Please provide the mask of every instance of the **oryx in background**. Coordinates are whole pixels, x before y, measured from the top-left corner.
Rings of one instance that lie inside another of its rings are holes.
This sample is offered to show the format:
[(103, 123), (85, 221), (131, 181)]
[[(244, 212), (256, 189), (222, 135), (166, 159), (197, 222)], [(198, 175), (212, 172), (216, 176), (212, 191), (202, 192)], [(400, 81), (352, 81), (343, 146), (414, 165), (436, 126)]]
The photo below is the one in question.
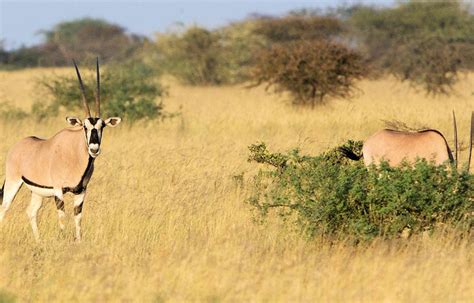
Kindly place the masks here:
[[(413, 132), (384, 129), (376, 133), (370, 137), (363, 143), (362, 154), (358, 155), (351, 150), (343, 147), (339, 149), (343, 155), (353, 160), (358, 160), (363, 157), (364, 162), (366, 166), (373, 164), (378, 165), (382, 160), (386, 161), (392, 166), (399, 166), (404, 160), (413, 163), (417, 158), (432, 161), (437, 165), (443, 164), (448, 161), (457, 167), (458, 155), (457, 128), (455, 116), (453, 111), (455, 151), (455, 158), (453, 155), (445, 138), (442, 133), (437, 130), (430, 129)], [(471, 134), (470, 136), (468, 170), (470, 165), (473, 136), (474, 120), (474, 113), (471, 119)]]
[(114, 117), (104, 120), (100, 118), (100, 81), (99, 62), (97, 58), (96, 114), (95, 118), (91, 115), (79, 69), (73, 60), (79, 83), (86, 117), (83, 121), (75, 117), (66, 117), (67, 122), (73, 127), (65, 128), (47, 140), (34, 137), (25, 138), (12, 147), (7, 156), (6, 161), (5, 181), (0, 194), (3, 201), (0, 201), (0, 222), (2, 221), (15, 196), (23, 183), (31, 190), (32, 194), (31, 202), (27, 209), (27, 213), (31, 223), (35, 239), (39, 241), (39, 235), (36, 217), (41, 206), (43, 197), (54, 197), (59, 217), (59, 227), (64, 230), (64, 219), (65, 215), (63, 194), (72, 193), (74, 197), (75, 240), (81, 240), (81, 221), (83, 204), (86, 193), (87, 186), (94, 170), (94, 161), (99, 154), (103, 130), (105, 126), (115, 127), (121, 122), (121, 118)]

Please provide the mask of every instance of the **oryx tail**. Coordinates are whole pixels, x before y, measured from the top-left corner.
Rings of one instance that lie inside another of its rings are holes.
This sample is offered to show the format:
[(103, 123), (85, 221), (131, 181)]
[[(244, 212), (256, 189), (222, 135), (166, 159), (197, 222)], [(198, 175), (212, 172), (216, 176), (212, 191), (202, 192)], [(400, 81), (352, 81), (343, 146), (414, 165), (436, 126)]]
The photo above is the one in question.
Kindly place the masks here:
[(0, 206), (2, 205), (3, 201), (4, 190), (5, 182), (4, 182), (1, 189), (0, 190)]
[(454, 163), (456, 170), (458, 167), (458, 138), (457, 125), (456, 118), (454, 110), (453, 109), (452, 115), (453, 113), (453, 118), (454, 136), (454, 141), (455, 149), (454, 147), (455, 153), (454, 157), (455, 159), (455, 163)]
[(342, 153), (343, 156), (355, 161), (356, 161), (360, 160), (363, 156), (363, 154), (358, 155), (351, 150), (351, 149), (347, 147), (342, 146), (338, 148), (338, 151)]
[(472, 112), (471, 117), (471, 125), (470, 132), (469, 149), (468, 165), (467, 168), (468, 172), (470, 171), (470, 167), (472, 155), (473, 138), (474, 126), (474, 112)]

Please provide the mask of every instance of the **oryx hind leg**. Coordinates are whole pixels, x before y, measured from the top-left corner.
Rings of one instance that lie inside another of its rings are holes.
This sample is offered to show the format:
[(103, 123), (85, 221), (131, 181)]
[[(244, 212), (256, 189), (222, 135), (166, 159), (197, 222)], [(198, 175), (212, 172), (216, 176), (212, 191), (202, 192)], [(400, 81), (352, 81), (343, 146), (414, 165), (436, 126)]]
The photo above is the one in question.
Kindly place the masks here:
[(27, 209), (27, 214), (30, 220), (30, 223), (32, 227), (33, 233), (34, 236), (36, 241), (39, 241), (40, 237), (37, 224), (37, 214), (42, 205), (42, 196), (39, 195), (33, 192), (32, 191), (32, 195), (30, 204)]
[(82, 212), (83, 204), (86, 192), (84, 190), (82, 193), (74, 196), (74, 211), (75, 231), (75, 239), (78, 241), (82, 240), (81, 239), (81, 228)]
[(9, 208), (16, 195), (20, 188), (23, 182), (21, 179), (13, 181), (6, 179), (2, 191), (3, 200), (0, 200), (0, 222), (3, 221), (6, 212)]

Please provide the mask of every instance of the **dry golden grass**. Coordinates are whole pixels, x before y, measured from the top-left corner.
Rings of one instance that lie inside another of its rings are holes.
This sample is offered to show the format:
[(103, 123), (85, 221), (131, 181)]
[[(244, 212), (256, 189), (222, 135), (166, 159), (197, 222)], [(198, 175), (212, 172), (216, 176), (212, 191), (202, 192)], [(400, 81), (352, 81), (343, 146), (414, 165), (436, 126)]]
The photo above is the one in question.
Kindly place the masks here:
[[(284, 151), (299, 146), (306, 153), (317, 153), (351, 138), (363, 139), (384, 125), (381, 120), (397, 119), (415, 126), (427, 125), (440, 129), (452, 143), (451, 109), (457, 110), (461, 140), (467, 143), (470, 112), (473, 108), (472, 84), (474, 77), (470, 76), (457, 86), (458, 96), (431, 100), (392, 80), (368, 81), (359, 84), (364, 93), (351, 101), (338, 101), (312, 110), (290, 108), (279, 97), (265, 93), (262, 89), (247, 90), (241, 87), (203, 88), (182, 87), (169, 80), (171, 96), (165, 102), (171, 112), (181, 107), (182, 116), (166, 122), (104, 130), (103, 153), (96, 162), (96, 170), (89, 187), (83, 213), (84, 241), (77, 245), (73, 240), (72, 203), (67, 197), (68, 224), (65, 235), (59, 232), (54, 204), (51, 199), (46, 200), (40, 213), (39, 226), (43, 241), (35, 245), (25, 211), (29, 198), (28, 190), (22, 189), (8, 212), (0, 232), (0, 290), (16, 297), (18, 301), (53, 302), (74, 302), (133, 301), (142, 302), (219, 301), (312, 302), (465, 302), (474, 300), (474, 252), (471, 240), (456, 240), (451, 234), (386, 242), (377, 241), (369, 245), (356, 247), (343, 243), (332, 245), (321, 240), (305, 241), (276, 220), (260, 225), (253, 222), (253, 215), (244, 201), (248, 193), (248, 183), (257, 166), (247, 163), (247, 145), (264, 140), (272, 150)], [(0, 73), (0, 97), (26, 109), (33, 102), (32, 78), (52, 71), (46, 69)], [(33, 134), (48, 137), (66, 125), (62, 116), (52, 121), (39, 124), (32, 121), (0, 123), (0, 165), (4, 166), (4, 156), (11, 145), (22, 137)], [(244, 173), (245, 185), (239, 186), (231, 176)]]

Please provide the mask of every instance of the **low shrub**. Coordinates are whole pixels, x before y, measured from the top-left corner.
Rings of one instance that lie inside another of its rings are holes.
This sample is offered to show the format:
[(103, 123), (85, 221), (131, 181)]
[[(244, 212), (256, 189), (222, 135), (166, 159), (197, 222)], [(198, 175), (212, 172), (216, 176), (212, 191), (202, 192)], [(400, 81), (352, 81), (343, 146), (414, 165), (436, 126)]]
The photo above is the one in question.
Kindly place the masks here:
[[(166, 90), (157, 80), (157, 72), (149, 66), (137, 61), (133, 61), (120, 64), (107, 66), (101, 73), (101, 111), (103, 116), (119, 116), (132, 123), (141, 120), (161, 118), (166, 116), (163, 110), (163, 98), (166, 94)], [(51, 102), (48, 104), (41, 102), (35, 103), (32, 110), (36, 116), (42, 118), (56, 114), (61, 107), (71, 111), (76, 110), (82, 112), (81, 94), (78, 81), (73, 69), (71, 69), (71, 75), (67, 77), (63, 76), (41, 79), (40, 84), (52, 98)], [(93, 104), (96, 81), (95, 76), (87, 77), (84, 69), (83, 74), (84, 84), (86, 88), (86, 94), (90, 103), (91, 111), (95, 108)]]
[[(409, 228), (413, 234), (428, 230), (432, 231), (441, 226), (447, 226), (465, 231), (471, 231), (474, 224), (473, 218), (474, 178), (465, 171), (459, 172), (446, 166), (435, 166), (421, 159), (412, 166), (406, 163), (397, 168), (389, 167), (386, 162), (379, 167), (366, 168), (361, 162), (350, 162), (341, 155), (336, 148), (318, 156), (302, 156), (297, 149), (286, 154), (270, 153), (264, 143), (249, 146), (250, 152), (249, 160), (268, 165), (272, 168), (261, 169), (254, 178), (252, 193), (248, 201), (264, 218), (273, 208), (284, 218), (295, 224), (306, 236), (352, 237), (358, 240), (367, 240), (376, 237), (391, 238), (400, 236), (404, 229)], [(360, 149), (363, 143), (350, 141), (344, 145), (349, 148)]]

